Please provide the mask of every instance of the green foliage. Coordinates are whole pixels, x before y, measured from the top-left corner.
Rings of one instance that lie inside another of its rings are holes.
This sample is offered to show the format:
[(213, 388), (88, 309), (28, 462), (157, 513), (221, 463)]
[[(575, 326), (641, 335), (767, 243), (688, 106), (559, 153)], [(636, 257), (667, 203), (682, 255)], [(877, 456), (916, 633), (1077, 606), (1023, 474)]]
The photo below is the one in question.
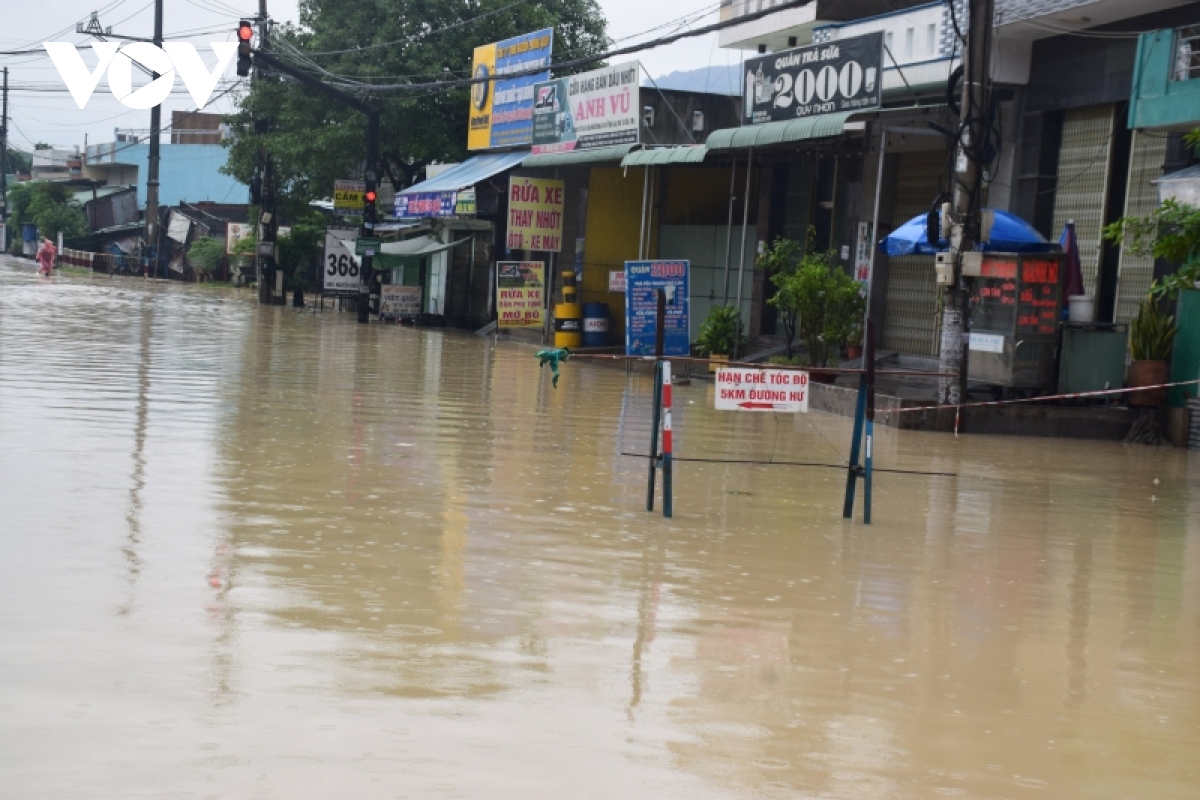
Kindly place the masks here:
[(288, 235), (279, 237), (279, 256), (280, 266), (284, 269), (289, 288), (308, 288), (306, 283), (296, 277), (297, 270), (309, 266), (320, 257), (323, 247), (325, 228), (324, 217), (318, 212), (313, 212), (294, 222)]
[[(466, 146), (469, 88), (422, 90), (370, 89), (369, 84), (392, 85), (469, 78), (475, 46), (548, 27), (554, 27), (554, 58), (559, 61), (603, 52), (607, 48), (606, 22), (596, 0), (550, 0), (512, 5), (508, 0), (399, 0), (353, 3), (342, 0), (300, 0), (299, 26), (287, 24), (275, 31), (272, 48), (287, 58), (290, 47), (309, 53), (321, 69), (362, 85), (361, 95), (381, 110), (381, 173), (400, 189), (411, 184), (428, 163), (463, 160)], [(254, 172), (260, 146), (266, 145), (272, 155), (281, 211), (287, 217), (302, 212), (309, 200), (330, 196), (334, 180), (355, 175), (364, 157), (366, 122), (361, 114), (299, 83), (271, 78), (255, 81), (237, 113), (227, 118), (235, 132), (224, 171), (247, 185)], [(270, 119), (271, 132), (255, 132), (254, 119)], [(478, 23), (469, 20), (494, 12)]]
[(32, 155), (10, 148), (7, 151), (7, 171), (12, 174), (29, 173), (32, 167)]
[(63, 234), (65, 244), (79, 246), (86, 244), (91, 231), (87, 219), (80, 208), (73, 203), (73, 199), (67, 187), (63, 184), (45, 181), (33, 181), (16, 184), (10, 188), (9, 199), (14, 229), (19, 230), (21, 224), (31, 222), (36, 225), (40, 236), (56, 241), (59, 233)]
[(802, 248), (795, 240), (778, 239), (759, 259), (758, 265), (771, 270), (770, 278), (777, 292), (767, 301), (780, 310), (788, 342), (787, 356), (792, 356), (790, 344), (797, 333), (807, 349), (811, 366), (823, 367), (843, 345), (850, 343), (859, 327), (865, 308), (860, 285), (837, 264), (833, 252), (808, 252), (800, 255)]
[(1170, 355), (1177, 329), (1174, 323), (1174, 317), (1161, 311), (1158, 302), (1152, 297), (1148, 296), (1141, 303), (1138, 314), (1132, 322), (1130, 328), (1130, 344), (1132, 359), (1137, 360), (1166, 360)]
[(224, 242), (219, 239), (205, 236), (197, 239), (189, 246), (187, 253), (187, 262), (199, 273), (204, 273), (211, 277), (218, 272), (224, 255)]
[(743, 326), (740, 316), (740, 310), (735, 306), (727, 306), (713, 305), (698, 332), (696, 344), (697, 348), (702, 355), (707, 356), (714, 354), (732, 356), (748, 341), (743, 332)]
[(255, 231), (255, 234), (237, 240), (231, 249), (234, 256), (254, 256), (256, 251), (257, 236)]
[(1138, 218), (1128, 217), (1122, 218), (1104, 228), (1104, 237), (1127, 248), (1132, 254), (1164, 259), (1178, 265), (1178, 271), (1166, 277), (1151, 289), (1154, 298), (1168, 297), (1174, 299), (1181, 290), (1193, 288), (1200, 277), (1200, 209), (1169, 198), (1149, 215)]

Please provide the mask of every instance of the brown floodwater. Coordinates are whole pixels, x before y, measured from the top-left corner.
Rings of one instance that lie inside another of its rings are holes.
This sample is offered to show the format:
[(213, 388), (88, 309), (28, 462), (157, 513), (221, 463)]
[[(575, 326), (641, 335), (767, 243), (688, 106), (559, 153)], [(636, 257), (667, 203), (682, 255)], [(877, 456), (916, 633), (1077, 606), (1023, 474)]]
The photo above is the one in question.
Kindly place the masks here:
[[(571, 362), (555, 391), (528, 346), (452, 331), (357, 326), (352, 315), (255, 306), (249, 292), (69, 273), (41, 280), (28, 262), (3, 261), (0, 276), (0, 796), (16, 798), (939, 798), (1197, 798), (1200, 784), (1200, 454), (1111, 443), (877, 431), (876, 466), (954, 475), (878, 474), (872, 527), (840, 519), (843, 471), (787, 466), (679, 463), (673, 520), (644, 511), (645, 462), (621, 454), (647, 449), (650, 379), (642, 372)], [(839, 462), (848, 449), (849, 420), (817, 413), (781, 417), (712, 411), (710, 383), (677, 387), (675, 429), (681, 457)]]

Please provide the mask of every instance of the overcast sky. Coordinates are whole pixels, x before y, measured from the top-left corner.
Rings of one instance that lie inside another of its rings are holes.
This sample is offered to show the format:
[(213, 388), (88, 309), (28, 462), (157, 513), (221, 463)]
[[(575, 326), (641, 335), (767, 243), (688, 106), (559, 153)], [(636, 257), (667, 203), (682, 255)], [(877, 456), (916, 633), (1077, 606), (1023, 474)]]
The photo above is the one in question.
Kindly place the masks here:
[[(39, 140), (61, 147), (83, 146), (86, 137), (89, 144), (112, 141), (115, 128), (148, 128), (150, 112), (127, 109), (112, 97), (104, 80), (83, 110), (79, 109), (66, 90), (52, 62), (40, 49), (40, 41), (87, 42), (89, 37), (75, 33), (76, 22), (86, 23), (92, 10), (99, 10), (101, 24), (125, 35), (151, 37), (153, 30), (153, 2), (145, 0), (3, 0), (4, 25), (0, 30), (0, 50), (39, 48), (39, 55), (0, 56), (0, 65), (9, 67), (10, 95), (9, 99), (10, 141), (14, 146), (28, 151)], [(232, 41), (237, 18), (257, 12), (257, 0), (165, 0), (164, 34), (191, 41), (199, 46), (208, 41)], [(623, 44), (671, 32), (671, 27), (640, 37), (635, 35), (689, 14), (708, 11), (693, 27), (715, 22), (717, 3), (712, 0), (598, 0), (608, 18), (610, 35)], [(639, 56), (651, 74), (657, 77), (667, 73), (735, 62), (737, 56), (716, 47), (716, 35), (685, 40)], [(177, 77), (174, 95), (164, 104), (163, 125), (170, 123), (170, 110), (195, 108)], [(297, 21), (297, 0), (268, 0), (268, 9), (273, 19)], [(232, 109), (231, 96), (212, 102), (205, 110), (229, 113)], [(199, 48), (209, 64), (213, 54), (205, 47)], [(236, 78), (232, 63), (226, 73), (228, 79)], [(87, 49), (84, 62), (93, 65), (92, 54)]]

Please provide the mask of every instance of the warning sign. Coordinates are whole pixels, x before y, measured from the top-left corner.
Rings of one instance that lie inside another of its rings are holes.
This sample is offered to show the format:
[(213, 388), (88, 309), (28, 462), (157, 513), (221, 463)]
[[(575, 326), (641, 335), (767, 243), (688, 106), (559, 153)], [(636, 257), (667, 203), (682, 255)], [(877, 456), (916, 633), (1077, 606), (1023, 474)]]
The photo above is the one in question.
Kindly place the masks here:
[(714, 407), (718, 410), (749, 411), (771, 411), (789, 413), (808, 412), (808, 396), (809, 374), (803, 371), (744, 368), (722, 368), (716, 374)]

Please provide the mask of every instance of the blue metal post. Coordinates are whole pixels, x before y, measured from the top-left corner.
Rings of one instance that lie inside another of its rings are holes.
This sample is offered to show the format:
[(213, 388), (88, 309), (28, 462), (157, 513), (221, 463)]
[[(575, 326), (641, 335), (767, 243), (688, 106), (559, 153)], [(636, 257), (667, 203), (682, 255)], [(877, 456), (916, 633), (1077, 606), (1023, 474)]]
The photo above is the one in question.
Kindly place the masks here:
[(862, 440), (866, 402), (866, 378), (865, 373), (860, 379), (854, 422), (852, 442), (845, 491), (843, 511), (843, 517), (847, 519), (852, 518), (856, 484), (859, 468), (860, 445)]

